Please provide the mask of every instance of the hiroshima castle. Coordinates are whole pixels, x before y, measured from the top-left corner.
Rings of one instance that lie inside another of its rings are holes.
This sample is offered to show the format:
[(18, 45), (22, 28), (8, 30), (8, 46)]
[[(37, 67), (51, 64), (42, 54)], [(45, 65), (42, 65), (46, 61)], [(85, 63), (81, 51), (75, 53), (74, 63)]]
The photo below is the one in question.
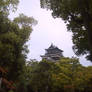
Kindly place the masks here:
[(59, 59), (63, 57), (62, 51), (63, 52), (62, 50), (52, 44), (51, 45), (48, 49), (45, 49), (45, 55), (41, 55), (42, 59), (48, 60), (51, 61), (56, 61), (61, 60)]

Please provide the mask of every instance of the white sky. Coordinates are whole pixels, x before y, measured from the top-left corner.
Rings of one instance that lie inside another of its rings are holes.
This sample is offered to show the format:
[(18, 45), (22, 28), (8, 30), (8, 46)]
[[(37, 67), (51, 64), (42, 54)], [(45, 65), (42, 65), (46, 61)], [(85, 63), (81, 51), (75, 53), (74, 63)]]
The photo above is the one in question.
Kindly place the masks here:
[[(19, 4), (17, 12), (10, 15), (12, 16), (9, 17), (14, 18), (16, 15), (17, 17), (19, 13), (23, 13), (28, 16), (33, 16), (38, 22), (38, 24), (37, 25), (33, 27), (33, 31), (30, 37), (30, 39), (28, 43), (29, 48), (30, 52), (28, 55), (28, 59), (34, 59), (41, 60), (40, 55), (44, 55), (45, 51), (44, 49), (48, 48), (51, 44), (52, 43), (64, 51), (63, 53), (65, 57), (70, 57), (75, 56), (72, 49), (72, 33), (68, 32), (67, 31), (66, 27), (64, 22), (60, 19), (59, 18), (55, 19), (51, 16), (51, 11), (46, 11), (48, 10), (42, 9), (40, 7), (40, 1), (38, 0), (20, 0), (20, 4)], [(80, 58), (81, 64), (86, 65), (90, 65), (90, 62), (86, 61), (83, 56)]]

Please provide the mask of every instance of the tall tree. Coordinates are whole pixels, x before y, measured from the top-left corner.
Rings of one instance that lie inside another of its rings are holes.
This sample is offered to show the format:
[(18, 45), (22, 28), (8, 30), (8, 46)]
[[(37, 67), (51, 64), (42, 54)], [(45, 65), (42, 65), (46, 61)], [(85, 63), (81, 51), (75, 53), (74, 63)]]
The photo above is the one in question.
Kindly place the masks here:
[[(10, 80), (14, 81), (18, 86), (21, 82), (21, 81), (23, 82), (24, 80), (21, 80), (26, 78), (23, 78), (25, 70), (25, 65), (28, 49), (26, 43), (28, 41), (30, 34), (32, 31), (32, 25), (38, 22), (34, 19), (30, 17), (27, 17), (27, 15), (25, 19), (25, 15), (21, 14), (23, 15), (21, 20), (24, 25), (25, 23), (25, 26), (20, 24), (19, 25), (20, 21), (16, 22), (18, 20), (20, 20), (20, 17), (15, 18), (14, 21), (12, 21), (7, 18), (5, 18), (4, 22), (1, 24), (0, 29), (1, 29), (0, 32), (0, 51), (1, 49), (0, 54), (0, 66), (7, 69), (8, 73), (7, 71), (6, 79), (9, 80)], [(12, 72), (12, 77), (11, 75)]]
[[(76, 45), (73, 47), (77, 55), (84, 54), (89, 54), (88, 56), (88, 60), (89, 58), (92, 62), (92, 6), (91, 2), (92, 4), (92, 0), (40, 0), (41, 4), (42, 9), (43, 8), (46, 8), (52, 10), (52, 14), (54, 18), (58, 17), (63, 19), (67, 24), (68, 30), (72, 31), (73, 33), (73, 43)], [(83, 49), (80, 49), (81, 48)]]
[[(10, 11), (13, 11), (17, 9), (17, 7), (19, 0), (1, 0), (0, 3), (0, 51), (1, 49), (0, 54), (0, 67), (3, 69), (7, 70), (7, 72), (8, 73), (4, 74), (3, 78), (5, 78), (6, 82), (11, 81), (15, 82), (16, 86), (16, 89), (18, 89), (19, 85), (22, 84), (24, 85), (24, 81), (26, 80), (24, 75), (25, 71), (25, 64), (28, 51), (28, 49), (26, 43), (29, 39), (30, 34), (32, 31), (32, 26), (35, 24), (37, 24), (37, 21), (32, 17), (28, 17), (23, 14), (20, 14), (18, 18), (17, 16), (12, 22), (8, 17), (8, 16), (10, 13)], [(9, 88), (8, 89), (7, 85), (3, 85), (2, 88), (3, 88), (8, 92)], [(18, 90), (16, 91), (18, 92)], [(24, 89), (24, 86), (23, 87)]]

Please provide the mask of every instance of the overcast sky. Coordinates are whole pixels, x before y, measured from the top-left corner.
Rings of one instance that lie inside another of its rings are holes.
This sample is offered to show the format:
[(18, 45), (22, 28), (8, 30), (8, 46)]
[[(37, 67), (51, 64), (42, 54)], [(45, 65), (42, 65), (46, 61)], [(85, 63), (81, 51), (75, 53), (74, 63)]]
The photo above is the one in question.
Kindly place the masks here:
[[(42, 9), (40, 7), (40, 1), (38, 0), (20, 0), (20, 1), (17, 12), (12, 14), (11, 15), (10, 17), (12, 18), (16, 16), (18, 16), (19, 13), (24, 13), (26, 15), (31, 17), (32, 15), (38, 22), (38, 24), (37, 25), (33, 27), (33, 31), (31, 35), (30, 34), (30, 39), (28, 43), (29, 49), (30, 51), (28, 55), (28, 59), (34, 59), (41, 60), (40, 55), (44, 55), (45, 51), (45, 49), (49, 47), (51, 44), (52, 43), (56, 46), (63, 50), (64, 51), (63, 54), (65, 57), (70, 57), (75, 56), (72, 49), (72, 33), (68, 32), (67, 33), (67, 29), (65, 23), (60, 19), (59, 18), (55, 19), (51, 16), (51, 11), (46, 11), (48, 10)], [(91, 65), (91, 63), (86, 61), (84, 58), (85, 57), (80, 57), (80, 60), (81, 64), (86, 65)]]

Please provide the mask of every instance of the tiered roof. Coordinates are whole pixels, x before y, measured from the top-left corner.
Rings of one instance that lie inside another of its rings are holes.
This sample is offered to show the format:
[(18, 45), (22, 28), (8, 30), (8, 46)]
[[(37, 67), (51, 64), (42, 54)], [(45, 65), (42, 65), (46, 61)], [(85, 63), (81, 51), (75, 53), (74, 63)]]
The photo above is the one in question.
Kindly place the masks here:
[(44, 49), (47, 51), (52, 50), (54, 50), (62, 52), (64, 51), (60, 49), (59, 48), (52, 44), (51, 45), (48, 49)]
[(48, 49), (45, 49), (46, 51), (45, 55), (41, 56), (43, 59), (54, 61), (59, 60), (62, 56), (63, 58), (62, 52), (64, 51), (60, 49), (52, 44), (51, 45)]

